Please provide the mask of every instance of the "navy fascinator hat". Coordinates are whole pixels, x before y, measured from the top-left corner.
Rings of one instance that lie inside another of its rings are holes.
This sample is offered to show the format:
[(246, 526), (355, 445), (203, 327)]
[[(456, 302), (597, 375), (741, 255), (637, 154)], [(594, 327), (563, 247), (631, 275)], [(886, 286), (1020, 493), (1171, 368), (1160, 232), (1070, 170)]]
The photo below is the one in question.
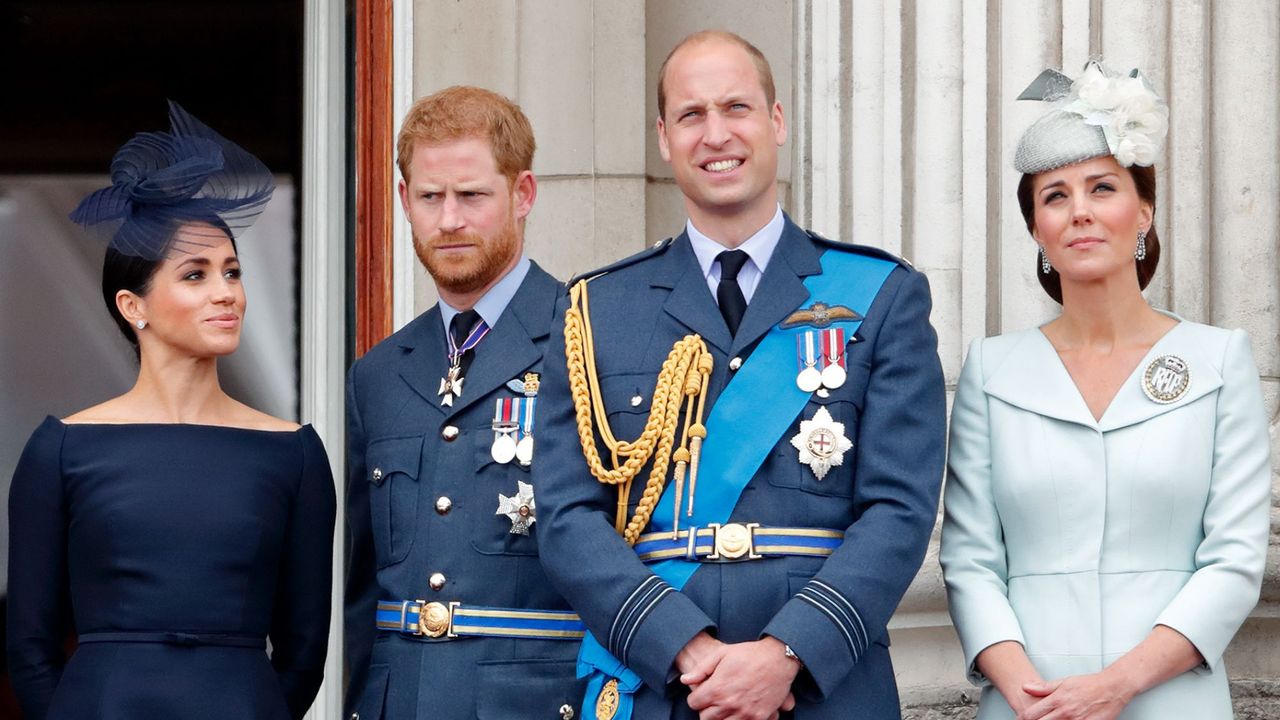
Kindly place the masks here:
[[(170, 132), (150, 132), (137, 134), (117, 151), (110, 165), (111, 185), (87, 195), (70, 215), (71, 220), (102, 235), (114, 251), (156, 262), (173, 253), (189, 254), (220, 243), (228, 236), (235, 239), (257, 219), (274, 191), (274, 182), (269, 170), (257, 158), (203, 124), (174, 102), (169, 101)], [(177, 229), (194, 224), (176, 237)]]

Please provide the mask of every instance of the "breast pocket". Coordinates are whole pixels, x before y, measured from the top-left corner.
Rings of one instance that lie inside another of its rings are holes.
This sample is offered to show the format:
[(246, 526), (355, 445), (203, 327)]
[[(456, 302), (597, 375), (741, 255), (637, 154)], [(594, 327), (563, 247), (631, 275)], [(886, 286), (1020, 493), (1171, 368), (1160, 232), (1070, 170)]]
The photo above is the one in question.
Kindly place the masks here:
[(501, 464), (494, 459), (492, 450), (495, 437), (491, 427), (486, 426), (470, 433), (475, 438), (474, 457), (475, 471), (473, 482), (479, 502), (464, 510), (470, 513), (469, 523), (472, 533), (472, 546), (478, 552), (488, 555), (536, 556), (537, 552), (536, 492), (532, 493), (534, 501), (530, 514), (535, 520), (527, 526), (527, 534), (513, 531), (515, 524), (512, 518), (498, 512), (501, 502), (500, 495), (507, 498), (519, 498), (524, 489), (522, 484), (532, 489), (530, 468), (533, 462), (538, 462), (536, 443), (530, 466), (522, 465), (517, 458)]
[(613, 434), (617, 440), (624, 442), (634, 441), (641, 435), (650, 414), (658, 371), (650, 373), (627, 373), (601, 378), (600, 383), (607, 417)]
[(378, 568), (382, 568), (403, 561), (413, 545), (419, 498), (419, 475), (424, 437), (418, 436), (387, 438), (372, 441), (368, 446), (366, 464), (369, 472), (371, 515)]
[(853, 496), (856, 482), (855, 471), (860, 439), (858, 434), (870, 367), (859, 363), (850, 366), (845, 384), (827, 392), (827, 398), (814, 393), (785, 435), (781, 438), (774, 451), (777, 471), (770, 473), (769, 481), (773, 486), (797, 489), (817, 495), (847, 498)]

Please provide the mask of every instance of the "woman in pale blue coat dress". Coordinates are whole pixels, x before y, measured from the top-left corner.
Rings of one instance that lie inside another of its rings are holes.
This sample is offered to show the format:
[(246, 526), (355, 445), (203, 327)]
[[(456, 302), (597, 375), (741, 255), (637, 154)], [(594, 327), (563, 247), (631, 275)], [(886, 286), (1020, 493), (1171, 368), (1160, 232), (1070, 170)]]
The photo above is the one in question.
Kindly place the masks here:
[(1154, 272), (1160, 249), (1153, 223), (1156, 177), (1152, 166), (1167, 130), (1167, 108), (1140, 74), (1119, 77), (1092, 63), (1075, 82), (1048, 70), (1020, 98), (1060, 102), (1026, 131), (1017, 149), (1020, 206), (1039, 251), (1035, 269), (1042, 285), (1062, 306), (1062, 314), (1042, 327), (973, 342), (962, 373), (953, 409), (941, 555), (952, 613), (972, 680), (983, 688), (978, 718), (1061, 719), (1230, 718), (1232, 711), (1222, 653), (1257, 601), (1267, 546), (1270, 480), (1268, 432), (1258, 378), (1246, 333), (1196, 324), (1153, 309), (1140, 294)]

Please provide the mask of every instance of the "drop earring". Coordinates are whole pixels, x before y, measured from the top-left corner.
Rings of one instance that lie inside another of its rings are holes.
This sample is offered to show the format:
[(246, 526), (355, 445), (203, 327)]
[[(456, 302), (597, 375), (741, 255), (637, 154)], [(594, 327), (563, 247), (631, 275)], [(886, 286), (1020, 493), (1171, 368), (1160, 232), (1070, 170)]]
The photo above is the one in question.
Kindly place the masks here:
[(1147, 248), (1146, 243), (1147, 231), (1143, 230), (1138, 232), (1137, 237), (1137, 242), (1134, 254), (1135, 259), (1138, 261), (1143, 261), (1147, 256)]
[(1043, 246), (1041, 246), (1039, 251), (1041, 262), (1041, 270), (1043, 274), (1047, 275), (1053, 270)]

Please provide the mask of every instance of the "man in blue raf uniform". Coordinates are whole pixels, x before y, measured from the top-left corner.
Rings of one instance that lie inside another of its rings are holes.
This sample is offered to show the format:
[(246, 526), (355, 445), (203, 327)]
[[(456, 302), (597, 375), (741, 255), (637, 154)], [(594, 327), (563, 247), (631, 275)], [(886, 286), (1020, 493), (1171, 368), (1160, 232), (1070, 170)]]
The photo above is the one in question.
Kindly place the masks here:
[(879, 250), (829, 241), (798, 228), (779, 209), (776, 192), (777, 154), (787, 132), (766, 59), (736, 34), (709, 32), (688, 37), (672, 52), (660, 72), (658, 133), (661, 151), (684, 195), (689, 221), (680, 237), (592, 274), (571, 289), (544, 368), (539, 465), (535, 469), (544, 567), (587, 624), (578, 670), (588, 681), (583, 718), (775, 718), (792, 710), (804, 718), (898, 718), (899, 708), (886, 625), (922, 560), (935, 519), (944, 452), (944, 389), (926, 279), (904, 262)]
[(357, 719), (572, 718), (583, 694), (573, 663), (583, 631), (579, 621), (547, 579), (538, 561), (539, 521), (530, 467), (542, 461), (533, 441), (543, 436), (534, 420), (545, 349), (562, 285), (523, 255), (523, 226), (536, 198), (536, 180), (530, 169), (536, 144), (527, 118), (510, 100), (478, 88), (454, 87), (418, 101), (407, 114), (398, 141), (399, 195), (411, 225), (417, 254), (436, 284), (441, 302), (365, 354), (352, 368), (347, 387), (350, 555), (345, 617), (350, 679), (347, 713)]

